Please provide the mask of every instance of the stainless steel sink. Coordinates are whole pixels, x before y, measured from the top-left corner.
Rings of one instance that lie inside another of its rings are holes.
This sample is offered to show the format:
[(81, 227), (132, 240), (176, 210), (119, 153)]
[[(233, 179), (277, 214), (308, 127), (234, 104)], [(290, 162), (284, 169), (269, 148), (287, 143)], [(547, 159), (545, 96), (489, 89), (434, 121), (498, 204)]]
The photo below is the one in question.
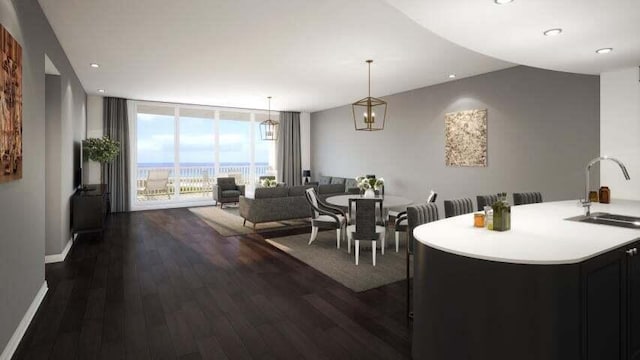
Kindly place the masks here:
[(588, 216), (578, 216), (566, 219), (568, 220), (589, 223), (606, 225), (636, 229), (640, 229), (640, 217), (634, 217), (630, 216), (598, 212), (596, 213), (592, 213)]

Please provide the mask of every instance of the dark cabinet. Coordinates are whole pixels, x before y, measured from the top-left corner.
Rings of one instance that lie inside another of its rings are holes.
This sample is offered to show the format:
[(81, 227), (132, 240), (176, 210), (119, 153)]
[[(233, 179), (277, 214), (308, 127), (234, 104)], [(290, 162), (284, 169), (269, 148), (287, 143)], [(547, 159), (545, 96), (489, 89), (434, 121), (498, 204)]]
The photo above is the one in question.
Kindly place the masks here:
[(627, 306), (628, 310), (627, 317), (628, 321), (627, 325), (628, 333), (627, 340), (628, 356), (628, 360), (640, 360), (640, 242), (637, 242), (627, 250), (627, 300)]
[(631, 244), (606, 253), (584, 262), (581, 267), (582, 279), (582, 310), (583, 314), (582, 339), (582, 358), (588, 360), (611, 360), (615, 359), (628, 360), (640, 360), (640, 253), (640, 241)]
[(88, 190), (79, 190), (72, 196), (72, 232), (75, 234), (89, 232), (100, 232), (104, 231), (105, 218), (110, 209), (110, 201), (109, 194), (105, 185), (97, 184), (97, 185), (87, 185)]

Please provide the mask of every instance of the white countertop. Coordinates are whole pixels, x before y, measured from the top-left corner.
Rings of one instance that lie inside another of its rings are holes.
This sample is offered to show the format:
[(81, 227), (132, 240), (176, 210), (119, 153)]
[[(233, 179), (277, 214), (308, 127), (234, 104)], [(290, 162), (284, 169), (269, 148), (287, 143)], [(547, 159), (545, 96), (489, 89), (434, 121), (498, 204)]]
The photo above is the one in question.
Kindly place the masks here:
[[(502, 232), (473, 227), (473, 213), (445, 219), (419, 226), (414, 231), (414, 237), (419, 241), (429, 246), (446, 252), (474, 258), (501, 262), (531, 264), (566, 264), (577, 263), (629, 243), (640, 237), (640, 230), (613, 226), (569, 221), (564, 219), (585, 214), (577, 200), (571, 201), (551, 202), (511, 207), (511, 230)], [(612, 199), (612, 204), (592, 203), (591, 212), (603, 212), (640, 217), (640, 201)]]

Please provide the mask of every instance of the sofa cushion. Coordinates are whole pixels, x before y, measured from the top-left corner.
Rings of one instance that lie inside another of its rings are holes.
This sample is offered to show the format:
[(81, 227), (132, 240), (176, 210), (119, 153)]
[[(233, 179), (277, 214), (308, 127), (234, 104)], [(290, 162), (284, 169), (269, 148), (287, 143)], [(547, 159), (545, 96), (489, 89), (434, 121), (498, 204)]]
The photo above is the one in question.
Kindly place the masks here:
[(241, 195), (241, 192), (237, 190), (223, 190), (222, 189), (221, 194), (223, 198), (228, 198), (237, 197)]
[(345, 183), (345, 187), (347, 191), (354, 188), (358, 188), (358, 182), (355, 180), (357, 179), (349, 178), (351, 179), (346, 179)]
[(346, 179), (345, 178), (337, 177), (332, 177), (330, 183), (331, 184), (345, 184)]
[(329, 184), (327, 185), (319, 185), (318, 189), (318, 193), (321, 194), (327, 194), (344, 193), (345, 189), (344, 184)]
[(254, 198), (257, 199), (264, 198), (268, 198), (287, 197), (288, 195), (288, 188), (284, 187), (274, 187), (272, 188), (256, 188), (254, 194)]
[(332, 178), (329, 176), (320, 176), (319, 182), (318, 180), (319, 185), (323, 185), (330, 184)]
[(311, 185), (302, 185), (298, 186), (294, 186), (289, 188), (288, 196), (305, 196), (305, 193), (306, 189), (311, 188), (315, 188), (315, 186)]

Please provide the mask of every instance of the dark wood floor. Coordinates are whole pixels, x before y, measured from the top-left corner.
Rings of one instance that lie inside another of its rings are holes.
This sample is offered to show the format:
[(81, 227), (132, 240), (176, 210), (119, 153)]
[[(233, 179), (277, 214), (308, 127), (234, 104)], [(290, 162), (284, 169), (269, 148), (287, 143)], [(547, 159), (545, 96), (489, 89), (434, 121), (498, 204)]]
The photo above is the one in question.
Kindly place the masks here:
[(403, 281), (361, 293), (356, 293), (269, 245), (258, 235), (222, 237), (185, 209), (176, 209), (112, 215), (103, 240), (88, 236), (77, 240), (65, 262), (45, 266), (49, 292), (13, 359), (174, 359), (397, 359), (410, 357), (410, 326), (405, 318), (405, 289)]

